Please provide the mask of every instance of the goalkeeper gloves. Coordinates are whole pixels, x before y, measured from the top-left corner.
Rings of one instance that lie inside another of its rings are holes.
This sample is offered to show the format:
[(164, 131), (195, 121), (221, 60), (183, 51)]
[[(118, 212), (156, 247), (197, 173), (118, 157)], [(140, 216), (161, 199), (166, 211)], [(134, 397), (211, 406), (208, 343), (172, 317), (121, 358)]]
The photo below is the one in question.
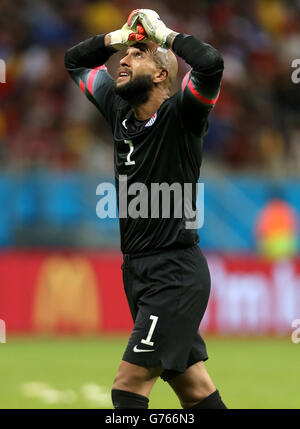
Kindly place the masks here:
[(172, 30), (166, 27), (166, 26), (161, 20), (159, 16), (155, 11), (148, 9), (136, 9), (129, 15), (127, 23), (130, 28), (134, 28), (134, 27), (139, 21), (144, 28), (149, 39), (167, 49), (171, 47), (171, 34), (178, 34)]
[(118, 30), (108, 33), (108, 36), (110, 36), (110, 45), (114, 48), (118, 50), (126, 49), (127, 47), (136, 43), (141, 42), (145, 43), (149, 41), (146, 36), (146, 32), (141, 24), (132, 25), (131, 28), (125, 23), (122, 28)]

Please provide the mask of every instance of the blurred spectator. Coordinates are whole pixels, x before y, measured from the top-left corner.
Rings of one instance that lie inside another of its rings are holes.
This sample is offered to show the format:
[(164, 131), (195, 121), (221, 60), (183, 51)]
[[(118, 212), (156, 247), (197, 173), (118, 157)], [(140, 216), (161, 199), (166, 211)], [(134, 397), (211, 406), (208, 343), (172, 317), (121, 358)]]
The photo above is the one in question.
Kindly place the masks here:
[[(140, 2), (133, 0), (100, 1), (96, 0), (0, 0), (0, 57), (7, 62), (7, 84), (0, 84), (0, 168), (25, 170), (38, 168), (84, 170), (105, 172), (112, 166), (113, 148), (106, 124), (100, 114), (88, 103), (64, 71), (63, 59), (66, 49), (79, 41), (97, 33), (107, 32), (121, 26), (132, 9), (140, 6)], [(191, 33), (216, 47), (224, 54), (225, 68), (221, 95), (210, 121), (210, 130), (205, 142), (206, 154), (216, 166), (237, 171), (245, 170), (292, 174), (299, 171), (300, 157), (299, 109), (300, 87), (291, 81), (291, 63), (299, 54), (300, 32), (300, 3), (296, 0), (253, 0), (246, 2), (235, 0), (210, 0), (177, 2), (156, 0), (143, 2), (143, 6), (157, 10), (168, 26), (180, 32)], [(183, 61), (179, 61), (179, 74), (174, 90), (178, 88), (187, 68)], [(118, 61), (117, 54), (110, 62), (112, 75)]]
[(256, 228), (256, 235), (258, 243), (258, 250), (261, 255), (271, 260), (283, 259), (292, 257), (297, 254), (298, 224), (297, 216), (294, 210), (280, 195), (280, 191), (275, 190), (268, 203), (262, 209), (257, 221)]

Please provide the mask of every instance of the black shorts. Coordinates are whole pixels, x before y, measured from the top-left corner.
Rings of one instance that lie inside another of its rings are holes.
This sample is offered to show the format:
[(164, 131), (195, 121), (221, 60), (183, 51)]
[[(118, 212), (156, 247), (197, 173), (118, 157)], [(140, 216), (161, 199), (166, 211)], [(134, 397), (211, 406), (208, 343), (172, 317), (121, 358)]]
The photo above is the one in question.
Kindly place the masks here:
[(134, 327), (122, 360), (147, 368), (163, 367), (161, 376), (164, 380), (168, 380), (177, 375), (184, 372), (188, 367), (199, 361), (204, 361), (208, 359), (205, 344), (198, 330), (207, 306), (210, 290), (210, 276), (207, 262), (198, 245), (189, 248), (164, 251), (154, 255), (135, 258), (124, 255), (124, 262), (122, 266), (124, 287), (130, 309), (134, 322)]

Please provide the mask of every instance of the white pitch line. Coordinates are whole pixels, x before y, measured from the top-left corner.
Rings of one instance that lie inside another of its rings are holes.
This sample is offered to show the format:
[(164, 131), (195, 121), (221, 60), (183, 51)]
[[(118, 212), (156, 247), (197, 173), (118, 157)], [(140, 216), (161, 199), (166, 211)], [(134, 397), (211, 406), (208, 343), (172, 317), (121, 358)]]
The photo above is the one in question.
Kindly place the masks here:
[(20, 386), (23, 395), (33, 398), (38, 399), (47, 404), (54, 404), (63, 403), (70, 404), (76, 402), (80, 396), (86, 401), (89, 402), (95, 406), (102, 406), (111, 405), (110, 389), (105, 386), (98, 385), (94, 383), (87, 383), (80, 387), (78, 393), (71, 389), (59, 390), (52, 387), (47, 383), (43, 382), (33, 381), (25, 383)]
[(21, 385), (21, 390), (25, 396), (26, 396), (42, 400), (44, 402), (49, 404), (60, 403), (67, 403), (69, 404), (74, 402), (77, 400), (77, 396), (75, 392), (71, 389), (63, 390), (58, 390), (51, 387), (47, 383), (41, 382), (28, 382)]
[(111, 404), (111, 400), (110, 393), (107, 387), (98, 385), (93, 383), (89, 383), (82, 386), (80, 390), (85, 399), (99, 406), (104, 405), (109, 405)]

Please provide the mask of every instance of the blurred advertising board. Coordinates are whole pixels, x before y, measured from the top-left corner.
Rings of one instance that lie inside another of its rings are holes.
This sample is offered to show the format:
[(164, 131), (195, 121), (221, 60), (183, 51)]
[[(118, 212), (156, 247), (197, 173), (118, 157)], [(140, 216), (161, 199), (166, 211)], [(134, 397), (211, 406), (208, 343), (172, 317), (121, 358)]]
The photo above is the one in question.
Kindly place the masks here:
[[(123, 288), (121, 267), (122, 257), (119, 252), (109, 251), (85, 252), (63, 251), (5, 251), (0, 254), (0, 318), (6, 322), (7, 333), (110, 333), (127, 332), (132, 329), (132, 322)], [(222, 255), (208, 254), (207, 257), (211, 272), (212, 284), (209, 305), (201, 325), (201, 331), (216, 334), (283, 334), (291, 331), (292, 321), (300, 318), (300, 258), (290, 261), (268, 262), (251, 255)]]

